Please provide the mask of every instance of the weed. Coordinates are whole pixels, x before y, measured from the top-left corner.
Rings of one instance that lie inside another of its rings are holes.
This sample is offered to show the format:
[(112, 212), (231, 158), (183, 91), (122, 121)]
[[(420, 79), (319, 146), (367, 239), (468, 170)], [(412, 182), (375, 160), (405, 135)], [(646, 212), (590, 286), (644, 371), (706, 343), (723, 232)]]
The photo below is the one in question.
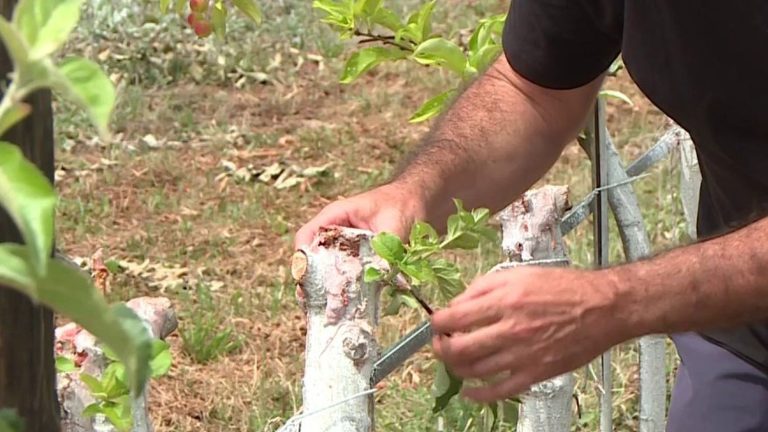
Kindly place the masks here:
[(182, 341), (182, 347), (185, 353), (191, 357), (196, 363), (205, 364), (221, 356), (235, 352), (243, 346), (244, 340), (239, 336), (231, 325), (227, 325), (214, 303), (209, 290), (205, 285), (199, 284), (196, 289), (198, 304), (185, 314), (185, 319), (181, 322), (179, 331)]

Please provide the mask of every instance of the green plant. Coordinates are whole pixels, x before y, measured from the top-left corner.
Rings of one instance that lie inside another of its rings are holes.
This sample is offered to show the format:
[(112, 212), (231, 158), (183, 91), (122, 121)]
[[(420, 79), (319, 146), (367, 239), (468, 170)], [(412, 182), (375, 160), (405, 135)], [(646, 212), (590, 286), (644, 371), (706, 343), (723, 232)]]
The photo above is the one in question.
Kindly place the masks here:
[(199, 285), (196, 290), (198, 304), (191, 312), (186, 315), (187, 319), (183, 321), (179, 331), (182, 341), (182, 348), (196, 363), (205, 364), (212, 360), (240, 349), (243, 344), (243, 338), (237, 335), (234, 328), (224, 324), (223, 320), (215, 306), (209, 290), (203, 285)]
[(243, 344), (242, 338), (236, 335), (232, 327), (226, 327), (222, 328), (220, 321), (213, 314), (208, 314), (194, 320), (188, 328), (181, 328), (180, 333), (182, 338), (184, 351), (197, 363), (205, 364), (214, 359), (238, 350)]
[[(52, 258), (56, 196), (51, 184), (35, 166), (25, 159), (18, 147), (6, 142), (0, 142), (0, 202), (22, 234), (25, 244), (0, 243), (0, 283), (18, 291), (58, 312), (71, 317), (111, 349), (125, 366), (126, 387), (136, 395), (142, 391), (150, 373), (149, 362), (152, 351), (152, 343), (148, 331), (136, 314), (123, 304), (110, 306), (80, 271)], [(53, 56), (66, 41), (79, 20), (83, 0), (21, 0), (15, 8), (11, 22), (0, 16), (0, 36), (14, 65), (14, 72), (0, 102), (0, 136), (30, 113), (30, 106), (23, 102), (33, 91), (48, 88), (84, 109), (104, 140), (109, 138), (108, 126), (115, 98), (115, 91), (111, 82), (96, 64), (83, 58), (70, 57), (57, 64)]]
[(24, 423), (22, 419), (18, 416), (14, 410), (8, 409), (0, 409), (0, 432), (22, 432), (24, 429)]
[[(447, 219), (447, 232), (441, 237), (434, 228), (425, 222), (416, 222), (411, 229), (408, 243), (404, 244), (398, 236), (384, 231), (374, 236), (371, 243), (374, 252), (386, 262), (387, 268), (370, 265), (365, 268), (364, 278), (366, 282), (380, 281), (384, 283), (384, 296), (389, 298), (389, 303), (384, 309), (384, 314), (396, 314), (401, 306), (418, 307), (423, 300), (416, 290), (420, 288), (433, 288), (444, 300), (449, 300), (464, 290), (465, 285), (458, 267), (454, 262), (435, 256), (445, 251), (455, 249), (472, 250), (478, 248), (483, 240), (494, 240), (498, 233), (487, 225), (491, 213), (486, 209), (464, 210), (461, 200), (453, 200), (457, 211)], [(437, 361), (435, 371), (435, 381), (433, 391), (435, 398), (433, 412), (439, 412), (445, 409), (452, 398), (461, 390), (462, 380), (454, 375), (441, 363)], [(406, 286), (399, 282), (400, 275), (404, 275), (407, 280)], [(426, 303), (421, 305), (431, 313)]]
[[(384, 0), (314, 0), (313, 6), (326, 14), (322, 21), (335, 29), (343, 40), (357, 37), (357, 49), (348, 57), (340, 79), (340, 83), (351, 83), (368, 71), (383, 63), (407, 60), (429, 67), (436, 67), (448, 71), (457, 78), (455, 86), (434, 96), (422, 104), (410, 117), (411, 122), (421, 122), (437, 116), (447, 107), (452, 98), (458, 94), (460, 88), (486, 70), (502, 51), (501, 34), (507, 14), (493, 15), (479, 20), (466, 42), (459, 37), (453, 38), (435, 33), (432, 27), (432, 17), (437, 1), (433, 0), (426, 1), (405, 19), (384, 5)], [(623, 93), (613, 90), (603, 90), (601, 96), (617, 98), (631, 105), (631, 100)], [(616, 61), (609, 72), (613, 75), (622, 66)]]

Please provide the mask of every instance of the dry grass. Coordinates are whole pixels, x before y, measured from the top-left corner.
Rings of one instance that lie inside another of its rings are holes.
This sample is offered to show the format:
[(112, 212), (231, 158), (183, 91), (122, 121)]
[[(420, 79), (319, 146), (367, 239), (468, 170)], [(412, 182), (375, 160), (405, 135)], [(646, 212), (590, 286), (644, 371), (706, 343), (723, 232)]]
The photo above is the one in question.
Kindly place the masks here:
[[(130, 85), (124, 89), (116, 120), (118, 139), (108, 146), (88, 145), (78, 117), (64, 117), (58, 127), (62, 143), (68, 137), (70, 146), (59, 151), (58, 159), (63, 175), (58, 184), (62, 199), (59, 211), (59, 244), (68, 255), (88, 256), (101, 247), (109, 258), (187, 270), (174, 284), (157, 285), (158, 274), (114, 274), (112, 297), (122, 299), (142, 294), (170, 296), (181, 314), (181, 328), (195, 327), (196, 314), (208, 313), (245, 340), (242, 348), (201, 366), (183, 351), (181, 338), (175, 333), (170, 339), (175, 361), (170, 374), (152, 384), (152, 412), (158, 431), (270, 431), (300, 408), (304, 319), (294, 301), (293, 286), (286, 271), (293, 232), (326, 203), (370, 187), (387, 178), (394, 163), (426, 133), (425, 125), (408, 125), (405, 121), (418, 104), (446, 82), (444, 77), (421, 78), (413, 66), (396, 66), (366, 77), (350, 87), (336, 84), (338, 61), (330, 59), (322, 65), (296, 60), (305, 53), (276, 50), (284, 55), (279, 79), (266, 85), (250, 84), (241, 89), (180, 81), (163, 86)], [(380, 429), (416, 431), (432, 429), (430, 356), (426, 349), (391, 376), (377, 403)], [(656, 249), (668, 248), (685, 239), (677, 196), (674, 164), (666, 163), (636, 185), (647, 219), (647, 226)], [(611, 100), (608, 119), (626, 161), (636, 157), (661, 134), (665, 120), (638, 92), (624, 72), (607, 86), (624, 91), (636, 102), (634, 108)], [(240, 167), (264, 168), (276, 162), (306, 168), (330, 164), (330, 173), (283, 191), (258, 181), (240, 182), (225, 174), (224, 159)], [(616, 430), (636, 430), (637, 353), (629, 344), (616, 351)], [(587, 161), (575, 145), (569, 147), (544, 181), (570, 184), (575, 198), (589, 190)], [(595, 383), (583, 380), (578, 384), (583, 413), (580, 430), (593, 430), (596, 419)], [(391, 342), (422, 318), (414, 311), (386, 319), (380, 328), (382, 341)], [(576, 265), (590, 263), (588, 231), (582, 228), (568, 239)], [(455, 402), (447, 414), (449, 422), (463, 423), (478, 410), (465, 402)], [(195, 293), (198, 286), (210, 287), (214, 306), (202, 310)], [(499, 254), (488, 250), (464, 260), (481, 258), (489, 266)], [(159, 145), (148, 147), (145, 135), (152, 134)], [(620, 249), (615, 241), (613, 257), (620, 260)]]

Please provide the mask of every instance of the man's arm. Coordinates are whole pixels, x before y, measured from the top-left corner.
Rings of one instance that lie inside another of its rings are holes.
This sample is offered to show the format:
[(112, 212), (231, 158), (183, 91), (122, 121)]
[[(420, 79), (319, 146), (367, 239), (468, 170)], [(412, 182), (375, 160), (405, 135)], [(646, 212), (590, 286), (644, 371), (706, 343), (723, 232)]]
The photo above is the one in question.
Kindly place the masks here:
[(453, 209), (452, 198), (462, 198), (469, 208), (483, 206), (497, 211), (516, 198), (542, 177), (555, 162), (566, 144), (574, 139), (584, 122), (602, 82), (602, 76), (587, 85), (571, 90), (554, 90), (541, 87), (523, 78), (510, 67), (506, 58), (503, 54), (487, 72), (467, 89), (439, 121), (423, 143), (406, 161), (393, 182), (412, 190), (417, 190), (425, 204), (427, 220), (440, 226)]
[(454, 210), (452, 198), (461, 198), (469, 208), (485, 206), (496, 212), (515, 199), (547, 172), (557, 159), (566, 143), (574, 139), (584, 122), (601, 84), (602, 76), (581, 87), (569, 90), (552, 90), (541, 87), (523, 78), (510, 67), (504, 54), (489, 69), (464, 92), (441, 118), (419, 148), (414, 151), (391, 182), (370, 191), (328, 205), (297, 232), (294, 243), (296, 248), (308, 245), (321, 226), (340, 225), (376, 231), (386, 231), (405, 236), (415, 220), (425, 220), (440, 228)]
[(603, 270), (608, 279), (617, 289), (618, 311), (626, 320), (630, 337), (654, 333), (669, 333), (720, 328), (768, 320), (768, 218), (764, 218), (732, 233), (664, 253), (652, 259)]

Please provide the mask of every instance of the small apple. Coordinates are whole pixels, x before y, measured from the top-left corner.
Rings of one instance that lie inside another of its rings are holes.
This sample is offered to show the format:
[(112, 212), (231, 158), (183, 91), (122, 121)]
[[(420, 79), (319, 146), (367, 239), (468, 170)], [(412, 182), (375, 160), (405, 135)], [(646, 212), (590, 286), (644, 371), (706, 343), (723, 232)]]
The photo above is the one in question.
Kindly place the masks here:
[(190, 8), (193, 12), (201, 13), (207, 11), (207, 10), (209, 6), (209, 0), (189, 0), (189, 4)]
[(208, 37), (212, 32), (212, 26), (209, 20), (202, 18), (204, 19), (196, 19), (193, 25), (192, 25), (195, 32), (198, 37), (203, 38)]

